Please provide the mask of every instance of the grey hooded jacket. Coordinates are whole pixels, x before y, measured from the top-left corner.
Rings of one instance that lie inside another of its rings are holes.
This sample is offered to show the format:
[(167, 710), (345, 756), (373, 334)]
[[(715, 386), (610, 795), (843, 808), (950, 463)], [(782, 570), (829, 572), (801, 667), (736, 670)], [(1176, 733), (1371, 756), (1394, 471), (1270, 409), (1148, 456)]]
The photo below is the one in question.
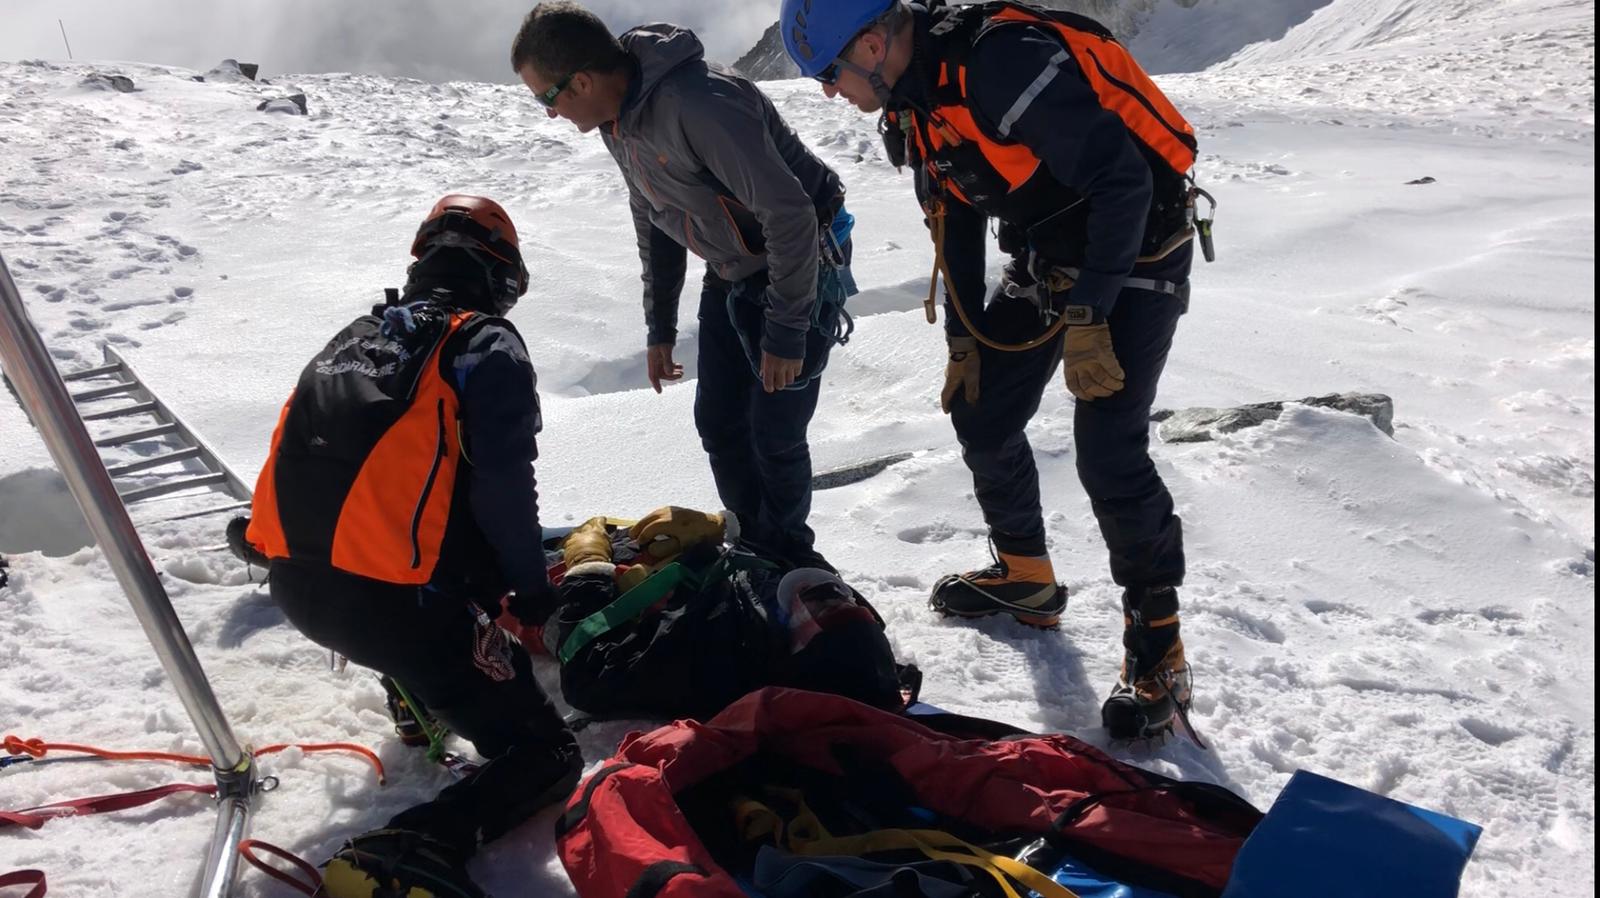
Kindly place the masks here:
[(602, 129), (603, 140), (626, 178), (643, 270), (645, 313), (649, 344), (675, 343), (678, 306), (686, 265), (686, 249), (705, 259), (720, 278), (740, 281), (765, 270), (769, 281), (762, 349), (782, 358), (801, 358), (816, 292), (819, 218), (830, 218), (843, 199), (839, 178), (805, 146), (764, 94), (750, 81), (704, 61), (702, 44), (690, 30), (663, 24), (639, 27), (620, 37), (639, 68), (618, 120)]

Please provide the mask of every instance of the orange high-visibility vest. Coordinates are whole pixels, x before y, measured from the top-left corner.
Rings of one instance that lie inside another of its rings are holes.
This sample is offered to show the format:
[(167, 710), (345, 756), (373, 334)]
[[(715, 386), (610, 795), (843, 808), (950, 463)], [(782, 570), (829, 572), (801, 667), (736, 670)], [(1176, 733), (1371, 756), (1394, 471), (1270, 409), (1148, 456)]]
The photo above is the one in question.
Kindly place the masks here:
[[(1039, 9), (1009, 0), (937, 10), (931, 30), (937, 73), (929, 109), (885, 113), (888, 128), (905, 132), (918, 167), (935, 194), (943, 193), (1010, 224), (1026, 228), (1050, 218), (1053, 229), (1080, 237), (1085, 208), (1060, 216), (1080, 203), (1082, 196), (1058, 182), (1029, 148), (1009, 137), (1010, 122), (981, 123), (967, 103), (968, 58), (975, 43), (999, 28), (1032, 27), (1048, 31), (1063, 44), (1059, 62), (1073, 61), (1104, 107), (1119, 117), (1153, 169), (1154, 190), (1143, 252), (1150, 252), (1187, 227), (1185, 177), (1194, 164), (1197, 145), (1192, 127), (1110, 32), (1092, 19), (1063, 11)], [(1018, 84), (1019, 104), (1022, 110), (1043, 85)]]
[(418, 305), (388, 321), (376, 314), (362, 316), (343, 329), (303, 371), (298, 384), (284, 406), (254, 493), (251, 524), (245, 537), (270, 558), (321, 562), (353, 574), (389, 583), (415, 585), (428, 583), (438, 562), (449, 519), (461, 455), (459, 396), (445, 377), (441, 357), (447, 341), (478, 314)]

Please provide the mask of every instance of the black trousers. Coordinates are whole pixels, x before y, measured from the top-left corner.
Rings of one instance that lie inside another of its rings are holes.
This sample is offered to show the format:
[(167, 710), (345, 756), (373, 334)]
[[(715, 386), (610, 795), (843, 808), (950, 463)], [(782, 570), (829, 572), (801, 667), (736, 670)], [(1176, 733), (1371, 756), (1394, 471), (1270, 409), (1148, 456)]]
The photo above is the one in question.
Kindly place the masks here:
[[(1077, 470), (1107, 546), (1113, 580), (1124, 587), (1148, 587), (1181, 584), (1185, 571), (1181, 524), (1168, 491), (1149, 455), (1149, 416), (1179, 318), (1186, 311), (1187, 299), (1140, 289), (1124, 289), (1108, 321), (1115, 353), (1127, 378), (1123, 389), (1109, 398), (1075, 402), (1074, 430)], [(1024, 429), (1038, 409), (1045, 388), (1067, 389), (1057, 373), (1064, 345), (1064, 335), (1027, 352), (1001, 352), (979, 344), (981, 389), (978, 403), (968, 405), (958, 392), (950, 414), (966, 462), (973, 475), (975, 491), (997, 549), (1011, 554), (1042, 555), (1046, 550), (1037, 466)], [(997, 296), (981, 314), (977, 325), (998, 342), (1024, 342), (1042, 332), (1037, 310), (1028, 300)], [(1191, 250), (1183, 249), (1158, 268), (1137, 274), (1180, 281), (1187, 278)]]
[(727, 298), (734, 285), (708, 272), (703, 285), (699, 315), (699, 372), (694, 407), (695, 422), (722, 503), (739, 518), (742, 538), (796, 564), (814, 563), (814, 534), (807, 522), (812, 502), (812, 463), (806, 434), (820, 395), (821, 377), (798, 389), (765, 393), (727, 310)]
[(374, 581), (320, 565), (274, 562), (270, 570), (270, 593), (292, 624), (311, 640), (397, 680), (448, 728), (470, 741), (488, 762), (474, 773), (442, 790), (434, 800), (404, 811), (389, 822), (390, 826), (428, 832), (470, 855), (478, 843), (496, 838), (554, 799), (545, 795), (575, 764), (581, 764), (573, 735), (535, 679), (528, 657), (494, 625), (480, 622), (478, 608), (468, 601), (429, 590)]

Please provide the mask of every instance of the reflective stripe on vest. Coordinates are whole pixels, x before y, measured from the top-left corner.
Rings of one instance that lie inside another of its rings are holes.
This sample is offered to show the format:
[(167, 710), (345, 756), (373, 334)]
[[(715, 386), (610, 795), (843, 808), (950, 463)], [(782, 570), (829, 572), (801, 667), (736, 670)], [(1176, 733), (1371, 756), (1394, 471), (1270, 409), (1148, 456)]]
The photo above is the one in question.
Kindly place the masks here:
[(1052, 27), (1065, 44), (1105, 108), (1117, 114), (1131, 133), (1156, 152), (1178, 173), (1187, 173), (1195, 163), (1196, 143), (1193, 129), (1127, 50), (1114, 40), (1074, 28), (1022, 7), (1009, 5), (993, 17), (980, 36), (995, 28), (1014, 23), (1046, 25)]
[(996, 127), (1000, 140), (990, 136), (966, 104), (968, 65), (947, 60), (941, 63), (935, 96), (950, 95), (953, 81), (961, 102), (940, 104), (932, 110), (936, 120), (927, 129), (912, 127), (910, 134), (931, 173), (959, 199), (970, 204), (971, 200), (935, 167), (938, 151), (962, 141), (975, 144), (996, 174), (1014, 191), (1034, 177), (1041, 163), (1031, 150), (1019, 143), (1007, 141), (1014, 126), (1061, 71), (1059, 67), (1072, 58), (1104, 108), (1118, 115), (1131, 135), (1150, 149), (1178, 174), (1186, 173), (1194, 166), (1196, 147), (1193, 129), (1127, 51), (1114, 39), (1080, 29), (1035, 10), (1007, 3), (990, 5), (998, 8), (977, 31), (973, 44), (996, 28), (1025, 25), (1049, 27), (1065, 46), (1022, 92)]

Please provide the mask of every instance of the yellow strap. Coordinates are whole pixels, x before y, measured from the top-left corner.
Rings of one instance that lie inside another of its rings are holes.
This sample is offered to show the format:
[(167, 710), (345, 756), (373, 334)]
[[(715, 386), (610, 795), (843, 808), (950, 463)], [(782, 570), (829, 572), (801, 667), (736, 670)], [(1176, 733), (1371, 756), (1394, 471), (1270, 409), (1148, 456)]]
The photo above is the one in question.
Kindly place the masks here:
[(736, 825), (742, 840), (746, 842), (761, 842), (774, 845), (781, 845), (784, 834), (784, 824), (779, 815), (768, 806), (752, 798), (740, 796), (734, 798), (731, 803)]
[(1076, 894), (1036, 869), (1011, 858), (995, 854), (942, 831), (924, 830), (885, 829), (855, 836), (827, 838), (798, 843), (791, 833), (790, 848), (797, 853), (810, 856), (829, 855), (861, 856), (869, 853), (896, 850), (915, 850), (934, 860), (950, 861), (983, 870), (994, 878), (1008, 898), (1020, 898), (1006, 877), (1013, 879), (1045, 898), (1079, 898)]
[(802, 791), (769, 786), (765, 791), (794, 805), (797, 811), (786, 827), (778, 813), (758, 800), (745, 796), (737, 796), (732, 803), (738, 827), (745, 841), (785, 841), (793, 853), (809, 856), (845, 855), (857, 857), (872, 853), (896, 850), (915, 850), (932, 859), (976, 868), (990, 875), (1008, 898), (1022, 898), (1010, 884), (1013, 879), (1045, 898), (1080, 898), (1075, 893), (1057, 883), (1046, 874), (1012, 858), (990, 852), (943, 831), (927, 830), (886, 829), (853, 836), (832, 837), (805, 801)]

